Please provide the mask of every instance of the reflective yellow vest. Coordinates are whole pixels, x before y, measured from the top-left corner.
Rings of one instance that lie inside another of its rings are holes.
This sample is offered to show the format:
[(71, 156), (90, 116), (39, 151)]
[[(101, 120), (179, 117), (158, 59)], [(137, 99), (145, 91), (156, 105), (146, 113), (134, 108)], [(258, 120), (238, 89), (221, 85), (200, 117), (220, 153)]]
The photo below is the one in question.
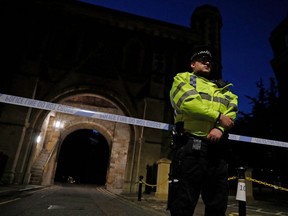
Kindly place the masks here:
[(236, 119), (236, 115), (238, 111), (238, 96), (233, 93), (227, 88), (233, 84), (225, 84), (224, 86), (218, 87), (216, 84), (209, 80), (190, 72), (183, 72), (176, 75), (170, 91), (170, 97), (171, 103), (175, 111), (174, 117), (175, 123), (180, 122), (184, 122), (184, 128), (187, 132), (196, 136), (204, 137), (206, 138), (211, 129), (217, 127), (224, 132), (224, 128), (220, 126), (217, 121), (220, 113), (224, 114), (230, 117), (234, 120)]

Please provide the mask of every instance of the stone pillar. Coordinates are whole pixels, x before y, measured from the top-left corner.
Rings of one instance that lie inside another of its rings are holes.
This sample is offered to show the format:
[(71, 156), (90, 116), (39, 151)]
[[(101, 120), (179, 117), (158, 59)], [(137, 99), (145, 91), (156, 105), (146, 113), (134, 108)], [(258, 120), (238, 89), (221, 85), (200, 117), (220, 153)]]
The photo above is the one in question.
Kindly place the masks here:
[[(245, 183), (246, 181), (245, 185), (246, 183), (246, 197), (247, 201), (255, 200), (254, 199), (253, 194), (253, 190), (252, 181), (250, 181), (246, 180)], [(252, 169), (247, 169), (245, 175), (247, 177), (252, 178)]]
[(167, 200), (168, 198), (169, 176), (171, 160), (164, 158), (161, 159), (157, 161), (158, 166), (157, 173), (157, 189), (155, 195), (155, 197), (160, 199), (163, 200)]

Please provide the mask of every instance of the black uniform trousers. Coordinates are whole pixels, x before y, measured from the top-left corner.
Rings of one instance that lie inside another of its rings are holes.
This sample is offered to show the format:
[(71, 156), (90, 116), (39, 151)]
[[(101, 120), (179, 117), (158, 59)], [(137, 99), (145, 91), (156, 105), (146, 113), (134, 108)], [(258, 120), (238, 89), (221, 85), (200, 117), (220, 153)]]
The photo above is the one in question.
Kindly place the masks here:
[(223, 141), (216, 143), (209, 143), (208, 141), (200, 140), (194, 137), (189, 137), (187, 143), (176, 149), (172, 160), (171, 169), (173, 179), (174, 179), (169, 188), (169, 198), (168, 207), (172, 216), (193, 216), (200, 194), (205, 206), (205, 216), (224, 216), (227, 208), (228, 196), (228, 166), (225, 158), (227, 146), (227, 142)]

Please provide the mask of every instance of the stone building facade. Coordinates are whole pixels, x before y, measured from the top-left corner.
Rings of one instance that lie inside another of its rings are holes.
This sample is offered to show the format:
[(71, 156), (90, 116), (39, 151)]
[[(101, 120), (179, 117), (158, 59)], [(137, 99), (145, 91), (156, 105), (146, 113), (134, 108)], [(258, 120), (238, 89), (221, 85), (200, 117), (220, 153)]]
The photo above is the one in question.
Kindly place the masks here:
[[(168, 96), (173, 77), (177, 72), (190, 70), (191, 49), (198, 45), (210, 45), (217, 49), (216, 76), (221, 77), (221, 33), (222, 19), (217, 8), (207, 5), (198, 8), (192, 13), (190, 28), (138, 16), (76, 1), (49, 1), (35, 0), (16, 3), (2, 3), (1, 14), (6, 17), (3, 23), (1, 48), (4, 73), (6, 78), (0, 81), (1, 94), (16, 96), (76, 107), (82, 109), (120, 115), (166, 123), (173, 123), (173, 115)], [(118, 193), (136, 191), (135, 183), (140, 175), (146, 176), (146, 166), (168, 157), (170, 133), (162, 130), (108, 121), (3, 103), (0, 103), (0, 124), (1, 182), (5, 184), (30, 184), (49, 185), (53, 184), (62, 143), (68, 135), (79, 129), (97, 130), (106, 138), (109, 149), (109, 160), (105, 186)], [(61, 122), (62, 127), (56, 127), (56, 122)]]
[(276, 78), (278, 87), (279, 98), (279, 102), (278, 104), (279, 108), (279, 112), (273, 113), (273, 117), (277, 125), (281, 125), (277, 130), (277, 139), (288, 142), (288, 138), (287, 134), (288, 128), (285, 124), (283, 126), (282, 122), (288, 122), (288, 117), (285, 113), (287, 112), (288, 105), (287, 101), (288, 95), (288, 88), (286, 82), (287, 78), (288, 66), (288, 14), (284, 18), (273, 30), (270, 35), (269, 41), (273, 52), (273, 57), (270, 62)]
[[(286, 83), (286, 80), (288, 68), (288, 13), (286, 16), (278, 26), (277, 25), (273, 31), (272, 31), (269, 39), (273, 53), (273, 59), (271, 60), (271, 64), (276, 78), (277, 80), (279, 93), (279, 97), (281, 101), (281, 107), (283, 108), (282, 113), (284, 113), (287, 109), (288, 105), (287, 101), (288, 95), (288, 87)], [(282, 121), (286, 123), (287, 118), (285, 114), (284, 116), (285, 120)], [(286, 130), (287, 132), (287, 127)]]

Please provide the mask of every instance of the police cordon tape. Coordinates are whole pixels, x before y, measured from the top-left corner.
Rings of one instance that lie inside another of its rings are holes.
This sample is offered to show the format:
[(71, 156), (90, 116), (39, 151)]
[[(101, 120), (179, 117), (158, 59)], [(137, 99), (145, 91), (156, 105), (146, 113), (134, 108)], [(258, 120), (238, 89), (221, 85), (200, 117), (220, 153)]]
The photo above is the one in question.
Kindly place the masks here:
[(40, 109), (53, 111), (80, 116), (93, 118), (122, 123), (147, 127), (165, 130), (171, 130), (173, 126), (169, 124), (152, 121), (146, 120), (130, 117), (113, 114), (106, 113), (88, 110), (78, 108), (70, 106), (59, 104), (48, 102), (32, 99), (16, 96), (4, 94), (0, 93), (0, 102), (22, 106)]
[[(32, 99), (16, 96), (4, 94), (0, 93), (0, 102), (10, 104), (28, 107), (59, 112), (69, 114), (98, 119), (116, 122), (152, 128), (164, 130), (172, 130), (174, 127), (174, 125), (170, 124), (153, 121), (130, 117), (119, 115), (100, 112), (82, 109), (70, 106), (54, 103), (48, 102)], [(232, 140), (246, 142), (261, 144), (282, 147), (288, 148), (288, 143), (280, 141), (251, 137), (233, 134), (229, 134), (229, 139)]]

